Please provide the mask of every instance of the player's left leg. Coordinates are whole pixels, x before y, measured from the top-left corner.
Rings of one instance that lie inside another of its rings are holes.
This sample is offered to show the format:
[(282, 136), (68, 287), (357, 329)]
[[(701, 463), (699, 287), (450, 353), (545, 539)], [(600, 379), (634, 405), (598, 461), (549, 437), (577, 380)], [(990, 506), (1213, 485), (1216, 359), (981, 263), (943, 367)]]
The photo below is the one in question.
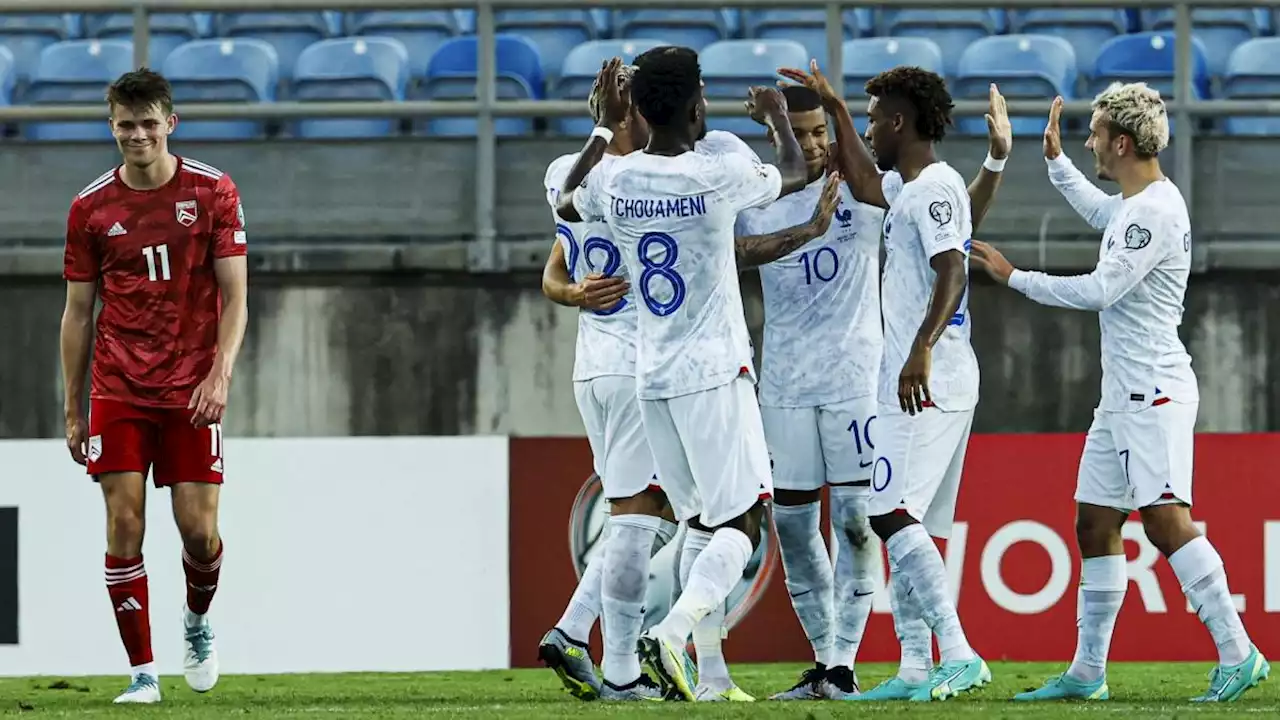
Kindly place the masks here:
[(163, 428), (154, 473), (156, 486), (170, 487), (173, 514), (183, 545), (182, 559), (187, 588), (183, 613), (184, 635), (184, 674), (188, 685), (197, 692), (206, 692), (215, 686), (219, 677), (219, 666), (214, 634), (208, 618), (209, 609), (217, 589), (223, 555), (223, 545), (218, 525), (218, 509), (224, 466), (222, 424), (198, 428), (191, 426), (187, 411), (169, 413)]
[(1194, 428), (1198, 404), (1169, 402), (1118, 418), (1117, 447), (1128, 453), (1130, 481), (1148, 539), (1167, 557), (1186, 596), (1209, 631), (1217, 648), (1220, 662), (1211, 677), (1208, 691), (1194, 699), (1198, 702), (1229, 702), (1237, 699), (1269, 675), (1269, 664), (1249, 638), (1232, 599), (1223, 562), (1215, 548), (1194, 524), (1191, 517)]

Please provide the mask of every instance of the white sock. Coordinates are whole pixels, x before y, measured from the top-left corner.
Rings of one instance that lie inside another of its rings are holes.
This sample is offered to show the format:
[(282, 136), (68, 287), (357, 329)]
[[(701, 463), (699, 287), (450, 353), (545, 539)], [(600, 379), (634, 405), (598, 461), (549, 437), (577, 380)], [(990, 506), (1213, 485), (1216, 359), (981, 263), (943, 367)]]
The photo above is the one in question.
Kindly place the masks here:
[[(732, 683), (723, 654), (724, 627), (726, 616), (726, 606), (722, 603), (696, 623), (692, 632), (696, 655), (699, 684), (726, 690)], [(713, 533), (687, 528), (685, 540), (681, 547), (679, 558), (678, 588), (682, 589), (688, 583), (694, 562), (711, 541)]]
[(151, 662), (136, 666), (131, 666), (131, 681), (136, 679), (141, 675), (148, 675), (158, 681), (159, 677), (157, 667), (155, 662)]
[(605, 551), (607, 549), (611, 532), (611, 519), (607, 520), (598, 542), (600, 548), (590, 560), (562, 616), (555, 626), (576, 642), (586, 645), (589, 640), (591, 629), (602, 610), (601, 590)]
[(1095, 682), (1104, 677), (1109, 649), (1114, 629), (1127, 589), (1126, 557), (1122, 555), (1111, 555), (1083, 559), (1078, 607), (1078, 638), (1075, 656), (1066, 673), (1076, 679), (1088, 683)]
[(1222, 559), (1207, 537), (1199, 536), (1169, 556), (1169, 561), (1188, 599), (1209, 631), (1218, 649), (1220, 665), (1233, 666), (1244, 662), (1252, 652), (1252, 645), (1232, 600)]
[[(835, 581), (835, 628), (831, 658), (827, 665), (854, 668), (855, 660), (872, 608), (876, 586), (871, 570), (875, 563), (878, 545), (870, 528), (866, 510), (871, 488), (864, 486), (834, 486), (830, 488), (831, 510), (831, 523), (836, 540)], [(929, 649), (931, 655), (931, 637), (929, 637)]]
[(937, 637), (942, 663), (966, 661), (975, 657), (960, 624), (955, 605), (952, 599), (941, 554), (921, 524), (913, 523), (895, 533), (887, 542), (888, 551), (920, 609), (926, 623)]
[(917, 685), (926, 681), (933, 666), (933, 638), (932, 633), (922, 617), (920, 610), (911, 594), (907, 584), (890, 557), (889, 561), (890, 575), (889, 598), (901, 654), (898, 677), (907, 684)]
[(833, 614), (833, 571), (821, 527), (821, 501), (802, 505), (788, 506), (774, 504), (772, 509), (785, 576), (785, 582), (793, 608), (813, 649), (816, 662), (829, 665), (832, 646)]
[(658, 525), (651, 552), (651, 557), (657, 555), (659, 551), (673, 540), (679, 528), (678, 524), (666, 520), (662, 518), (654, 518), (658, 521)]
[[(725, 600), (741, 578), (753, 551), (752, 544), (745, 534), (733, 528), (720, 528), (712, 534), (710, 541), (690, 565), (690, 571), (680, 598), (660, 623), (652, 629), (654, 633), (675, 644), (684, 644), (698, 622), (722, 608)], [(715, 621), (716, 646), (717, 650), (724, 620)], [(701, 676), (704, 659), (699, 652), (699, 667)], [(694, 548), (686, 544), (685, 560)], [(712, 677), (720, 673), (709, 672)]]
[(605, 557), (602, 585), (602, 632), (604, 643), (603, 671), (605, 679), (617, 686), (625, 686), (638, 678), (641, 672), (637, 649), (644, 614), (646, 593), (648, 585), (651, 552), (661, 519), (650, 515), (615, 515), (611, 520), (613, 527), (604, 553)]

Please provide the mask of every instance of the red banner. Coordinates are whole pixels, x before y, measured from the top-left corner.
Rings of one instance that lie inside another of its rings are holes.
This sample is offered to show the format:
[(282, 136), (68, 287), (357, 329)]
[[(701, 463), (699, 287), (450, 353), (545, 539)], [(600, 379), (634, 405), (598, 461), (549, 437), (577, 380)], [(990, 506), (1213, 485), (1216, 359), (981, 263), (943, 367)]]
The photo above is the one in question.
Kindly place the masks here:
[[(1084, 435), (975, 435), (970, 442), (953, 538), (941, 547), (958, 600), (961, 618), (973, 647), (988, 660), (1069, 661), (1074, 651), (1076, 590), (1080, 564), (1075, 546), (1073, 490)], [(1271, 465), (1280, 454), (1280, 434), (1254, 435), (1197, 435), (1193, 515), (1224, 558), (1230, 583), (1247, 630), (1264, 654), (1280, 658), (1280, 494)], [(535, 666), (537, 641), (557, 620), (576, 584), (575, 564), (570, 552), (571, 509), (592, 467), (585, 439), (513, 438), (510, 457), (512, 667)], [(1207, 661), (1217, 657), (1208, 633), (1188, 604), (1170, 567), (1145, 537), (1136, 513), (1124, 529), (1131, 581), (1110, 651), (1114, 661)], [(740, 600), (744, 614), (729, 633), (725, 654), (734, 662), (811, 661), (811, 652), (789, 603), (776, 553), (766, 549), (757, 554), (768, 565), (753, 573), (753, 587)], [(899, 655), (886, 596), (880, 593), (858, 658), (867, 661), (895, 661)]]

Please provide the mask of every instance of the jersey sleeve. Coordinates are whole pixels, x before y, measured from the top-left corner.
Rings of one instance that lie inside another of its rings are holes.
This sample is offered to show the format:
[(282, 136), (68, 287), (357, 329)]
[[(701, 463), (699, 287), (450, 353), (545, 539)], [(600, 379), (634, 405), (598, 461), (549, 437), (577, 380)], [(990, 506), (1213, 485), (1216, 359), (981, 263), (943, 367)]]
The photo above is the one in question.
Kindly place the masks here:
[(896, 171), (891, 171), (881, 174), (882, 194), (887, 204), (892, 204), (896, 199), (903, 188), (903, 183), (901, 175)]
[(585, 180), (573, 193), (573, 205), (584, 222), (597, 222), (605, 220), (605, 211), (608, 204), (604, 189), (604, 174), (598, 167), (589, 172)]
[(781, 173), (776, 166), (768, 164), (736, 154), (726, 154), (719, 158), (721, 176), (718, 183), (721, 193), (729, 202), (735, 215), (748, 209), (765, 207), (778, 199), (782, 189)]
[(735, 223), (735, 237), (744, 237), (756, 234), (759, 226), (760, 210), (748, 210), (738, 214)]
[(1095, 229), (1102, 230), (1106, 228), (1114, 214), (1120, 210), (1123, 200), (1121, 194), (1109, 195), (1089, 181), (1063, 152), (1055, 158), (1046, 160), (1049, 176), (1052, 183), (1079, 215)]
[(101, 263), (97, 246), (87, 228), (87, 214), (81, 204), (80, 199), (76, 198), (72, 203), (68, 213), (64, 252), (64, 261), (63, 278), (70, 282), (95, 282), (100, 275)]
[(962, 218), (959, 213), (969, 213), (967, 205), (961, 202), (952, 188), (941, 182), (930, 182), (919, 194), (912, 197), (908, 212), (910, 220), (914, 225), (927, 258), (931, 258), (944, 252), (955, 250), (967, 254), (966, 244), (970, 238), (962, 237)]
[(229, 175), (224, 174), (215, 186), (212, 218), (214, 258), (241, 256), (247, 255), (247, 239), (242, 204), (237, 188)]
[(1091, 274), (1070, 276), (1054, 276), (1039, 272), (1015, 270), (1009, 279), (1009, 286), (1041, 304), (1070, 309), (1100, 311), (1105, 310), (1125, 296), (1167, 256), (1174, 243), (1180, 248), (1184, 245), (1184, 235), (1173, 215), (1153, 206), (1141, 205), (1129, 212), (1122, 237), (1115, 238)]
[(757, 153), (743, 140), (735, 134), (725, 131), (709, 131), (706, 136), (695, 145), (695, 151), (709, 155), (734, 154), (758, 162), (760, 159)]

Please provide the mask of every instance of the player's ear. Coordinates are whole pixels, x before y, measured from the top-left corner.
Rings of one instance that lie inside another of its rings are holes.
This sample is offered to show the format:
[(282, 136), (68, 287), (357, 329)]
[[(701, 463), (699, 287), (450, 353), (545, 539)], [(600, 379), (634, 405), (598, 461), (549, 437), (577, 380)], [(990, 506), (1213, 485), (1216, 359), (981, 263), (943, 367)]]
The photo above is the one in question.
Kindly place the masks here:
[(171, 135), (175, 131), (178, 121), (178, 117), (176, 113), (171, 113), (168, 118), (166, 124), (166, 135)]

